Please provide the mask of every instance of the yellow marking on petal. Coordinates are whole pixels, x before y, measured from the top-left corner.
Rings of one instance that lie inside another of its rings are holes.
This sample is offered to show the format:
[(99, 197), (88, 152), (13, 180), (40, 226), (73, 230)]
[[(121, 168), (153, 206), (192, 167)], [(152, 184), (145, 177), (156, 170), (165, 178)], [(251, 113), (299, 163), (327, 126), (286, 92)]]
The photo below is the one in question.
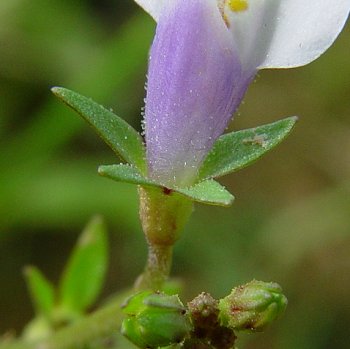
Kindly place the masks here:
[(246, 0), (229, 0), (228, 3), (229, 6), (232, 11), (237, 12), (243, 11), (247, 10), (248, 6), (248, 1)]
[(226, 14), (222, 14), (224, 15), (222, 16), (225, 23), (228, 28), (230, 27), (230, 23), (228, 18)]

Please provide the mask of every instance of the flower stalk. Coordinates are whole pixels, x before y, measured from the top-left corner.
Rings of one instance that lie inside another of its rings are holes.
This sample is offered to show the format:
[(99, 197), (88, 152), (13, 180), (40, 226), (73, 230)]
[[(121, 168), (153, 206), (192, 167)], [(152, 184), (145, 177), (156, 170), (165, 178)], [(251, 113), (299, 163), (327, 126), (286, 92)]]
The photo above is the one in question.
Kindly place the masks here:
[(164, 282), (166, 281), (170, 274), (172, 263), (173, 246), (163, 246), (148, 244), (148, 255), (146, 265), (143, 273), (139, 277), (136, 281), (135, 286), (136, 289), (150, 289), (157, 290), (161, 289)]
[(167, 280), (171, 270), (173, 246), (180, 236), (182, 230), (193, 210), (193, 205), (192, 201), (180, 195), (165, 187), (161, 189), (155, 188), (148, 188), (139, 186), (140, 208), (140, 218), (142, 226), (148, 246), (148, 257), (144, 272), (137, 280), (136, 285), (136, 289), (152, 289), (156, 291), (161, 289), (163, 282)]

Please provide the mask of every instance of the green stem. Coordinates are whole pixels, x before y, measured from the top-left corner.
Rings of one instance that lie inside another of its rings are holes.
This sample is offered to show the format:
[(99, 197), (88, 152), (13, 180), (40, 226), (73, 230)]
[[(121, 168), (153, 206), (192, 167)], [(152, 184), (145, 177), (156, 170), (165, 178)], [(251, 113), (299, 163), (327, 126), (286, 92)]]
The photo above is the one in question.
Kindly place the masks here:
[(148, 244), (148, 257), (144, 272), (139, 278), (136, 283), (135, 287), (138, 289), (152, 289), (156, 291), (161, 290), (163, 283), (169, 278), (172, 262), (173, 246), (168, 246), (156, 245)]
[(168, 278), (171, 267), (173, 246), (180, 236), (184, 226), (193, 210), (193, 205), (192, 201), (166, 188), (148, 188), (139, 186), (140, 208), (140, 218), (142, 226), (148, 245), (148, 258), (144, 273), (140, 276), (135, 285), (137, 289), (152, 289), (156, 291), (160, 290), (164, 281)]
[(19, 339), (0, 342), (0, 349), (82, 349), (87, 347), (92, 343), (97, 343), (106, 339), (113, 338), (119, 331), (123, 315), (120, 308), (120, 305), (125, 298), (131, 294), (130, 291), (119, 294), (114, 301), (101, 308), (85, 318), (84, 318), (69, 326), (57, 331), (48, 338), (44, 340), (34, 342), (30, 342)]

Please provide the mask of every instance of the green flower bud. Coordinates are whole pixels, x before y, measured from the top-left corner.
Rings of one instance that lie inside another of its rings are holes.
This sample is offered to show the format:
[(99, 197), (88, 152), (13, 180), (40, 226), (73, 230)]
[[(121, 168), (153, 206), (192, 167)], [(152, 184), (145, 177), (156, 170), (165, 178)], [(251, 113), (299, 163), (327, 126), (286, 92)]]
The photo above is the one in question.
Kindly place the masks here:
[(287, 299), (282, 293), (281, 287), (276, 283), (269, 283), (253, 280), (245, 285), (234, 288), (229, 296), (224, 298), (219, 301), (219, 308), (220, 312), (219, 317), (221, 324), (234, 330), (253, 332), (262, 330), (279, 316), (285, 309), (287, 305)]
[(123, 320), (121, 331), (123, 335), (140, 348), (155, 348), (162, 347), (181, 342), (188, 335), (192, 328), (189, 318), (183, 305), (177, 295), (170, 296), (162, 293), (153, 293), (150, 291), (146, 291), (137, 294), (129, 298), (123, 306), (123, 312), (128, 316)]
[(143, 336), (141, 332), (141, 329), (135, 317), (128, 317), (123, 320), (121, 328), (121, 333), (133, 343), (140, 348), (147, 348), (147, 343), (143, 338)]

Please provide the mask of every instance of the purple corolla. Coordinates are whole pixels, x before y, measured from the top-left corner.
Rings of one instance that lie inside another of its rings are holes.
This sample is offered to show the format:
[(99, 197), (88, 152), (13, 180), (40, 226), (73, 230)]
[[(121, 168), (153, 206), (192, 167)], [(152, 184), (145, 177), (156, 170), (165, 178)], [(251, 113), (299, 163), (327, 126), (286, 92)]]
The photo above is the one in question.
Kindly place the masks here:
[(145, 137), (147, 150), (148, 176), (163, 185), (183, 187), (194, 183), (200, 165), (218, 137), (223, 133), (256, 73), (259, 69), (270, 68), (289, 68), (304, 65), (315, 59), (331, 45), (341, 30), (347, 18), (350, 7), (350, 0), (321, 0), (315, 1), (289, 0), (135, 0), (157, 20), (158, 24), (150, 55), (145, 114)]

